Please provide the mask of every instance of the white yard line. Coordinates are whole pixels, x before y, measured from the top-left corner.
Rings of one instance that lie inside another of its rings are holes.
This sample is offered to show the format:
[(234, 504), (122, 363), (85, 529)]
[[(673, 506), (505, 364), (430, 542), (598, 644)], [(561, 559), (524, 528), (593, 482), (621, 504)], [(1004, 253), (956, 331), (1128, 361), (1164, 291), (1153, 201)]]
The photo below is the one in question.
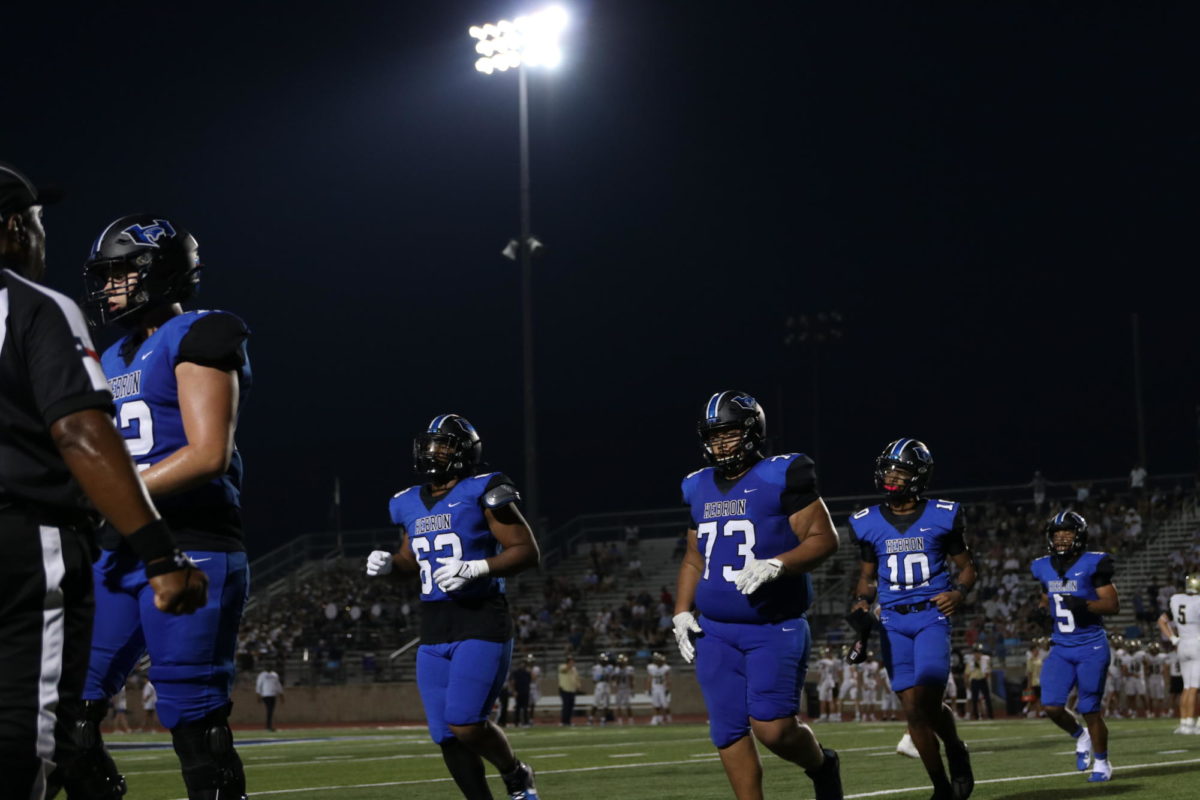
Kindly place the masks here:
[[(450, 778), (440, 778), (360, 784), (320, 786), (254, 792), (255, 796), (277, 795), (307, 792), (324, 792), (349, 789), (388, 787), (410, 785), (422, 785), (450, 782)], [(695, 759), (680, 761), (668, 761), (622, 764), (537, 771), (540, 775), (590, 772), (649, 767), (674, 766), (696, 763)], [(980, 780), (976, 781), (976, 785), (983, 784), (1037, 780), (1049, 778), (1079, 776), (1079, 771), (1064, 772)], [(1119, 777), (1121, 772), (1137, 769), (1200, 763), (1200, 758), (1129, 765), (1116, 764), (1115, 773)], [(929, 792), (929, 785), (918, 786), (847, 795), (846, 800), (916, 792)]]

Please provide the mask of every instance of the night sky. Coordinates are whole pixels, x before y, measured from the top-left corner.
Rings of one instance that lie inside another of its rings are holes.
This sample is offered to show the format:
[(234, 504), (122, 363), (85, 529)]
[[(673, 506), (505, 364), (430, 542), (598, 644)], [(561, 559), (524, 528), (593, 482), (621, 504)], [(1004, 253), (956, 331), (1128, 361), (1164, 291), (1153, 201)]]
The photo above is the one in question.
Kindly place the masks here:
[[(1026, 481), (1039, 466), (1051, 480), (1125, 475), (1137, 457), (1130, 311), (1140, 312), (1149, 469), (1155, 474), (1195, 470), (1200, 373), (1194, 328), (1198, 165), (1195, 3), (715, 3), (645, 1), (573, 3), (566, 63), (555, 73), (530, 73), (534, 232), (548, 247), (534, 281), (542, 508), (553, 528), (580, 513), (676, 505), (680, 477), (701, 465), (694, 424), (708, 395), (725, 387), (750, 391), (765, 405), (777, 450), (815, 451), (825, 495), (869, 492), (872, 458), (896, 436), (920, 436), (934, 451), (941, 488)], [(328, 528), (334, 475), (341, 476), (345, 527), (385, 525), (388, 496), (410, 482), (410, 437), (438, 412), (462, 412), (481, 430), (489, 463), (522, 479), (519, 269), (498, 252), (518, 230), (516, 75), (476, 73), (468, 27), (538, 7), (501, 2), (292, 4), (108, 3), (30, 3), (4, 10), (2, 159), (67, 190), (65, 203), (46, 210), (51, 285), (76, 296), (88, 244), (111, 219), (135, 211), (158, 212), (193, 230), (207, 266), (196, 307), (229, 309), (249, 321), (255, 382), (237, 434), (247, 465), (244, 514), (252, 556), (299, 533)], [(844, 317), (842, 340), (819, 351), (821, 440), (813, 447), (813, 351), (782, 344), (786, 317), (836, 308)]]

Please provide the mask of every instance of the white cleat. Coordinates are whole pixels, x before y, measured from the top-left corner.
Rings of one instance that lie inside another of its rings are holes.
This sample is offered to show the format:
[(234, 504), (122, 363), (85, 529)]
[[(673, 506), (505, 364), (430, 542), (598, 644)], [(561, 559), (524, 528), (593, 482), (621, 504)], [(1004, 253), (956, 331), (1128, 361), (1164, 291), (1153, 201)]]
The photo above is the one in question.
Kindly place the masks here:
[(1088, 778), (1088, 782), (1106, 782), (1111, 780), (1112, 774), (1112, 768), (1107, 760), (1096, 760), (1091, 773)]
[(911, 738), (910, 734), (907, 731), (897, 745), (895, 753), (914, 759), (919, 759), (920, 755)]

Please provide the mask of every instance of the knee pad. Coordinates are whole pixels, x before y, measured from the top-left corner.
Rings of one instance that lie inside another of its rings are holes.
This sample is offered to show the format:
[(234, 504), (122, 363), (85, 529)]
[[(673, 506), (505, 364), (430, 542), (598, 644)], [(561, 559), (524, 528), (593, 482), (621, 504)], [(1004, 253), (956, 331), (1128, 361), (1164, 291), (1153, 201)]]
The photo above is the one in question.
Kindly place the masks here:
[(73, 734), (79, 752), (75, 759), (63, 767), (62, 782), (70, 800), (118, 800), (127, 793), (126, 783), (104, 746), (99, 726), (108, 714), (108, 700), (86, 700), (84, 704), (82, 717), (77, 721)]
[(231, 706), (227, 705), (198, 720), (183, 722), (171, 730), (174, 748), (179, 758), (184, 780), (191, 800), (245, 800), (245, 778), (242, 764), (233, 745), (232, 732), (228, 724), (228, 716)]

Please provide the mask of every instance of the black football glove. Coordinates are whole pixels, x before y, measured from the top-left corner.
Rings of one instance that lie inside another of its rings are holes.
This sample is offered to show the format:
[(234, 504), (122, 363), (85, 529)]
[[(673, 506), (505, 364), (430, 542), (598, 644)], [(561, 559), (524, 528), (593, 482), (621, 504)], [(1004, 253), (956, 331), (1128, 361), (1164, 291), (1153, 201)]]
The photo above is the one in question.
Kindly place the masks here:
[(857, 640), (853, 642), (847, 655), (847, 663), (858, 664), (865, 660), (867, 652), (867, 646), (874, 623), (874, 619), (868, 610), (857, 609), (852, 611), (846, 616), (846, 620), (857, 635)]
[(1087, 605), (1087, 599), (1083, 597), (1074, 595), (1064, 595), (1062, 602), (1065, 607), (1074, 614), (1089, 613)]

